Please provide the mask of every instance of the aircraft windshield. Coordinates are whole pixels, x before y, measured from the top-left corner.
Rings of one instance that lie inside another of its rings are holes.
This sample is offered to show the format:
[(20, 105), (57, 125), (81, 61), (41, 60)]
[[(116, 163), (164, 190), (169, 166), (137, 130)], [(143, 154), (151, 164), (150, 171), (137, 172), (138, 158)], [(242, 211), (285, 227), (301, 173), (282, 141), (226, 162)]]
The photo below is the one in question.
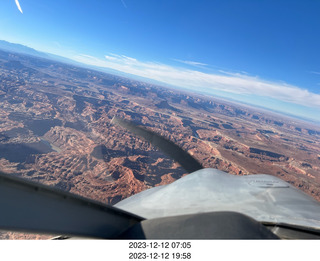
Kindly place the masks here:
[[(107, 204), (113, 205), (128, 197), (153, 187), (169, 184), (189, 174), (179, 164), (147, 141), (126, 129), (111, 122), (114, 117), (130, 121), (162, 136), (176, 144), (200, 162), (204, 168), (215, 168), (235, 175), (268, 174), (280, 178), (319, 201), (320, 197), (320, 129), (318, 117), (320, 111), (319, 76), (319, 64), (310, 61), (320, 54), (313, 44), (318, 43), (319, 21), (318, 17), (319, 3), (269, 4), (246, 1), (242, 2), (188, 1), (144, 1), (138, 2), (120, 1), (66, 1), (21, 1), (17, 9), (13, 1), (0, 4), (0, 17), (7, 18), (0, 21), (0, 27), (5, 28), (0, 43), (0, 171), (5, 173), (48, 185)], [(282, 10), (289, 4), (287, 15), (289, 22), (281, 20)], [(308, 16), (300, 17), (297, 13), (302, 5)], [(312, 28), (316, 31), (304, 31), (299, 27), (300, 23)], [(299, 44), (294, 40), (303, 36), (309, 44)], [(289, 32), (296, 29), (296, 36)], [(308, 69), (300, 63), (308, 64)]]

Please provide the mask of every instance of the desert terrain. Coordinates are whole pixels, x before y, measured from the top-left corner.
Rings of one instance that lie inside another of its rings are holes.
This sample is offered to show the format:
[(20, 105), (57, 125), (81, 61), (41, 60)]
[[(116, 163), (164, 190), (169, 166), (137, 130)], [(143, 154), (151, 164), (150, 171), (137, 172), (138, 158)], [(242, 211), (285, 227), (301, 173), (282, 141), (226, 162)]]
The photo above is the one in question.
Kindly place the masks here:
[[(115, 116), (132, 121), (169, 139), (190, 153), (205, 167), (216, 168), (235, 175), (242, 175), (262, 173), (276, 176), (286, 181), (320, 201), (320, 127), (310, 123), (246, 105), (230, 102), (210, 96), (192, 93), (187, 91), (162, 87), (157, 85), (49, 60), (0, 50), (0, 171), (52, 186), (108, 204), (114, 204), (125, 198), (151, 187), (167, 184), (187, 174), (180, 166), (150, 144), (118, 126), (113, 125), (110, 121)], [(3, 234), (5, 238), (14, 238), (15, 234)]]

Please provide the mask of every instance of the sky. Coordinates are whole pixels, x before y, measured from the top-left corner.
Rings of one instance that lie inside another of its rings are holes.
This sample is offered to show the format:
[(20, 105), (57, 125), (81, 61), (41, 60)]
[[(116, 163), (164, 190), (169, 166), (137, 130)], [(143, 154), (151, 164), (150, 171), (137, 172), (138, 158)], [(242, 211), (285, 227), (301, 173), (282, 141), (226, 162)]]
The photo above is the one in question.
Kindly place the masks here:
[(162, 82), (166, 84), (264, 107), (320, 122), (320, 1), (314, 0), (258, 0), (110, 0), (106, 1), (100, 0), (0, 0), (0, 40), (23, 44), (38, 50), (64, 56), (83, 63), (108, 68)]

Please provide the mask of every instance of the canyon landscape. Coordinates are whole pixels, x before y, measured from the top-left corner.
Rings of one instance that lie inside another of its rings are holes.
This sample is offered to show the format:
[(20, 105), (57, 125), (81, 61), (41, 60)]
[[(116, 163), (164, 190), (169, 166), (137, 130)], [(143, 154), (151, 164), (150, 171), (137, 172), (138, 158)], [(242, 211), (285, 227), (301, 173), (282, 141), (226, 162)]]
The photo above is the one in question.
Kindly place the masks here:
[[(113, 205), (123, 199), (149, 188), (170, 183), (187, 174), (182, 167), (150, 144), (122, 128), (111, 123), (114, 116), (133, 122), (157, 133), (178, 145), (192, 155), (205, 167), (219, 169), (235, 175), (244, 175), (262, 173), (276, 176), (284, 180), (320, 201), (320, 127), (314, 124), (277, 113), (203, 94), (197, 94), (189, 91), (160, 86), (56, 61), (29, 55), (0, 50), (0, 170), (5, 173), (38, 182), (105, 203)], [(2, 238), (28, 237), (21, 234), (1, 232)]]

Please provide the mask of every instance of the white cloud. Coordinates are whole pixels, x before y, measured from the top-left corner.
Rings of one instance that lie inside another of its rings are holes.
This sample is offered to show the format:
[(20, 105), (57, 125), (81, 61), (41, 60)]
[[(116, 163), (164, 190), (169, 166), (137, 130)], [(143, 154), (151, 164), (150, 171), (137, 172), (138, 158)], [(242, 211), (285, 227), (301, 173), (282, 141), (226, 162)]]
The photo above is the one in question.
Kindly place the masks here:
[(320, 75), (320, 72), (314, 71), (310, 71), (310, 73)]
[(22, 14), (23, 12), (21, 8), (20, 4), (18, 0), (15, 0), (15, 2), (17, 6), (17, 7)]
[(195, 70), (186, 69), (153, 62), (144, 62), (128, 56), (112, 54), (105, 55), (105, 59), (101, 59), (84, 54), (73, 57), (77, 61), (88, 64), (102, 67), (111, 68), (119, 71), (144, 77), (172, 85), (191, 89), (204, 90), (208, 92), (211, 90), (216, 90), (238, 94), (244, 94), (264, 96), (269, 97), (283, 101), (302, 105), (312, 107), (320, 108), (320, 95), (299, 87), (282, 83), (271, 82), (263, 80), (257, 77), (254, 77), (239, 73), (230, 73), (223, 71), (223, 75), (202, 72)]
[(123, 1), (125, 0), (121, 0), (122, 3), (125, 8), (127, 8), (127, 6), (125, 2)]
[(173, 59), (175, 61), (189, 65), (196, 66), (207, 66), (207, 64), (199, 62), (185, 60)]

